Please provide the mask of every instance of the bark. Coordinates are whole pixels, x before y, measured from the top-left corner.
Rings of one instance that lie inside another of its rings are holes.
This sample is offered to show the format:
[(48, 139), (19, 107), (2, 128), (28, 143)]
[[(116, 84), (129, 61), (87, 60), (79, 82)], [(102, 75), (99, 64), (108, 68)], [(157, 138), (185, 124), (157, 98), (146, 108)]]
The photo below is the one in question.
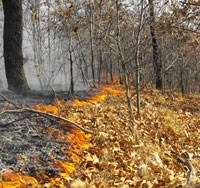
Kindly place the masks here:
[(140, 18), (139, 23), (138, 31), (136, 39), (136, 53), (135, 57), (136, 63), (136, 90), (137, 98), (136, 103), (137, 109), (137, 113), (140, 113), (140, 50), (141, 36), (143, 20), (143, 9), (144, 11), (143, 4), (144, 4), (143, 0), (141, 0), (140, 14)]
[(185, 93), (184, 80), (183, 76), (184, 72), (182, 69), (180, 72), (180, 78), (181, 92), (183, 96)]
[[(37, 77), (40, 85), (40, 88), (43, 92), (44, 88), (43, 83), (41, 78), (42, 66), (41, 66), (43, 61), (42, 58), (43, 51), (42, 49), (41, 30), (41, 26), (39, 18), (38, 20), (40, 10), (38, 10), (35, 8), (33, 8), (31, 15), (32, 33), (33, 46), (34, 56), (34, 61), (33, 61), (35, 65), (35, 69), (37, 73)], [(34, 7), (36, 7), (35, 1), (33, 4)]]
[(93, 41), (94, 43), (93, 38), (93, 12), (92, 8), (93, 8), (91, 0), (89, 1), (90, 7), (90, 40), (91, 56), (91, 63), (92, 75), (93, 87), (97, 87), (95, 85), (95, 72), (94, 57), (94, 46)]
[(50, 2), (47, 0), (46, 3), (47, 1), (48, 8), (47, 12), (48, 16), (48, 24), (47, 22), (48, 26), (47, 25), (48, 29), (48, 67), (49, 65), (48, 70), (49, 68), (48, 72), (49, 72), (48, 77), (48, 81), (50, 84), (52, 77), (53, 79), (53, 74), (52, 70), (53, 70), (52, 64), (52, 60), (51, 55), (52, 54), (51, 51), (52, 51), (51, 46), (51, 38), (50, 27), (51, 27), (49, 19), (50, 19)]
[(119, 60), (121, 62), (122, 70), (124, 78), (124, 80), (126, 91), (126, 96), (128, 107), (129, 112), (131, 119), (133, 116), (133, 114), (132, 103), (130, 95), (130, 91), (129, 87), (130, 87), (127, 71), (127, 68), (123, 52), (121, 47), (120, 28), (120, 4), (119, 0), (116, 0), (116, 12), (117, 26), (116, 30), (117, 40), (117, 44)]
[(150, 22), (150, 30), (152, 42), (153, 54), (153, 61), (154, 69), (156, 76), (156, 89), (157, 89), (161, 90), (162, 88), (162, 64), (159, 57), (158, 45), (156, 33), (155, 26), (155, 20), (154, 9), (154, 5), (153, 0), (149, 0), (149, 6)]
[(102, 67), (103, 62), (102, 51), (102, 43), (100, 40), (99, 45), (99, 64), (98, 77), (98, 84), (100, 87), (101, 81)]
[(102, 45), (102, 35), (101, 37), (102, 33), (102, 27), (101, 29), (102, 21), (102, 0), (100, 0), (99, 5), (99, 23), (98, 25), (99, 31), (98, 35), (99, 39), (99, 44), (98, 42), (99, 47), (98, 45), (99, 51), (99, 61), (98, 76), (98, 84), (100, 87), (101, 82), (102, 68), (103, 64), (103, 60)]
[(82, 46), (82, 42), (80, 36), (80, 35), (77, 31), (77, 35), (80, 47), (80, 56), (81, 56), (80, 60), (83, 61), (84, 73), (85, 76), (84, 76), (86, 79), (87, 81), (89, 78), (89, 76), (88, 65), (86, 61), (85, 56), (83, 51), (84, 47)]
[(112, 51), (110, 47), (110, 57), (109, 61), (110, 65), (109, 70), (110, 76), (110, 80), (113, 84), (113, 66), (112, 55)]
[(74, 81), (73, 68), (73, 64), (72, 49), (72, 39), (70, 35), (69, 42), (69, 49), (70, 63), (70, 89), (72, 97), (74, 94)]
[(4, 54), (5, 68), (8, 85), (8, 89), (17, 93), (22, 94), (28, 92), (29, 90), (28, 84), (25, 75), (23, 67), (22, 43), (22, 32), (23, 28), (22, 15), (22, 0), (3, 0), (4, 18), (4, 33), (3, 37), (4, 41)]

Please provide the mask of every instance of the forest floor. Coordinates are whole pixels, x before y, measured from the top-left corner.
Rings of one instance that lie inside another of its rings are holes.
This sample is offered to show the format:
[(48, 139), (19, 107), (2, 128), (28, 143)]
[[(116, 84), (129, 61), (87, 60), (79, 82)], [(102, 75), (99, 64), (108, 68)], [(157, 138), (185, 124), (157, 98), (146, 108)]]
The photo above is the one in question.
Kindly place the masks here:
[[(47, 137), (43, 136), (40, 144), (43, 149), (41, 150), (36, 147), (40, 143), (35, 141), (36, 145), (34, 148), (38, 155), (41, 154), (40, 160), (35, 160), (39, 166), (44, 166), (47, 168), (43, 176), (36, 174), (36, 170), (31, 174), (27, 169), (16, 167), (15, 172), (19, 171), (33, 177), (33, 179), (21, 176), (17, 179), (2, 175), (0, 187), (4, 188), (8, 185), (17, 187), (17, 183), (21, 182), (22, 188), (27, 181), (34, 187), (48, 187), (91, 188), (127, 188), (131, 187), (135, 188), (166, 187), (172, 188), (189, 187), (200, 188), (200, 94), (195, 94), (185, 97), (177, 93), (173, 94), (169, 92), (162, 94), (158, 91), (153, 89), (147, 89), (142, 92), (141, 97), (141, 112), (130, 117), (125, 96), (124, 89), (116, 86), (114, 88), (108, 87), (104, 87), (100, 93), (88, 99), (70, 101), (63, 100), (55, 102), (56, 106), (48, 105), (40, 105), (33, 107), (35, 109), (55, 114), (59, 114), (80, 125), (94, 132), (93, 134), (85, 134), (80, 132), (68, 129), (68, 136), (63, 135), (66, 131), (64, 126), (60, 127), (58, 123), (54, 123), (50, 120), (38, 119), (33, 121), (34, 131), (28, 131), (31, 135), (36, 129), (41, 133), (41, 128), (37, 129), (37, 125), (43, 125), (43, 135), (50, 134), (45, 130), (51, 126), (51, 137)], [(41, 181), (46, 178), (47, 171), (53, 177), (60, 173), (63, 168), (65, 172), (61, 174), (61, 178), (49, 178), (51, 182)], [(27, 152), (26, 155), (20, 155), (20, 160), (30, 166)], [(134, 112), (135, 110), (135, 97), (132, 98)], [(36, 140), (36, 137), (29, 137), (30, 141)], [(63, 152), (65, 146), (70, 152)], [(40, 167), (38, 171), (41, 173), (44, 168)], [(27, 128), (24, 124), (24, 130), (27, 134)], [(56, 164), (62, 166), (62, 168), (56, 168)], [(67, 162), (63, 154), (67, 155), (68, 161)], [(79, 147), (72, 147), (70, 143), (76, 145)], [(12, 184), (10, 183), (11, 179), (16, 181)], [(47, 154), (45, 159), (42, 153)], [(38, 181), (44, 184), (39, 185)], [(60, 131), (56, 131), (52, 132), (52, 129)], [(52, 138), (45, 141), (46, 138)], [(16, 130), (17, 125), (14, 123)], [(59, 134), (59, 138), (55, 136)], [(30, 155), (34, 155), (33, 151)]]
[[(112, 91), (102, 102), (79, 105), (73, 109), (70, 110), (69, 117), (95, 131), (90, 142), (88, 151), (84, 151), (83, 157), (79, 166), (72, 177), (71, 187), (105, 187), (103, 188), (114, 187), (124, 188), (133, 187), (139, 188), (154, 187), (198, 187), (200, 183), (200, 95), (193, 95), (185, 97), (179, 94), (172, 94), (169, 92), (163, 95), (158, 91), (153, 89), (146, 89), (141, 96), (141, 115), (135, 114), (133, 119), (130, 118), (127, 108), (127, 104), (124, 93), (121, 89), (119, 93)], [(133, 105), (135, 102), (135, 98), (133, 98)]]

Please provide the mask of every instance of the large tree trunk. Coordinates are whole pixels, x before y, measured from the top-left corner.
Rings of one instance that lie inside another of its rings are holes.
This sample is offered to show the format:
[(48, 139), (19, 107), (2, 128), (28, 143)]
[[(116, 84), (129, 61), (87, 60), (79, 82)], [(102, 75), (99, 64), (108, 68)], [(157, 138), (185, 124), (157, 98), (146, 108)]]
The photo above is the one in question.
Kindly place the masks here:
[(4, 18), (4, 33), (3, 37), (4, 41), (4, 54), (5, 66), (6, 74), (8, 85), (8, 89), (15, 92), (20, 93), (20, 94), (28, 92), (29, 90), (23, 67), (22, 43), (22, 29), (23, 25), (22, 20), (22, 0), (3, 0)]
[(154, 4), (153, 0), (149, 0), (149, 6), (150, 22), (150, 30), (152, 42), (153, 54), (153, 63), (154, 69), (156, 76), (156, 89), (157, 89), (161, 90), (162, 88), (162, 64), (159, 57), (158, 45), (156, 33), (155, 26), (155, 21), (154, 8)]

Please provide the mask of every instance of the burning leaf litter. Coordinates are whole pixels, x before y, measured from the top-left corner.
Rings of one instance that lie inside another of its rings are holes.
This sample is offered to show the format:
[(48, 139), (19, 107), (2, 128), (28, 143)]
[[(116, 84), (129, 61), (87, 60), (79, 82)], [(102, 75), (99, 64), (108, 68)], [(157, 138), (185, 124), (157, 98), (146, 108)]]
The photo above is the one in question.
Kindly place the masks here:
[[(2, 113), (0, 125), (1, 131), (1, 147), (0, 151), (1, 157), (1, 177), (0, 188), (11, 187), (29, 187), (52, 186), (59, 184), (65, 179), (68, 179), (69, 175), (74, 171), (76, 165), (80, 160), (79, 154), (82, 149), (86, 149), (88, 145), (89, 134), (86, 134), (63, 121), (59, 123), (50, 119), (31, 114), (28, 118), (18, 117), (23, 115), (7, 114)], [(60, 101), (56, 101), (56, 106), (48, 105), (35, 106), (34, 109), (41, 109), (45, 112), (58, 115), (59, 111), (59, 105), (61, 105)], [(8, 121), (13, 122), (9, 124), (6, 122)], [(19, 118), (21, 121), (15, 120)]]
[[(55, 171), (53, 178), (48, 178), (52, 181), (42, 183), (44, 187), (80, 187), (78, 188), (117, 187), (121, 188), (130, 187), (195, 187), (200, 182), (199, 177), (200, 171), (199, 160), (200, 152), (199, 148), (200, 108), (198, 101), (200, 96), (196, 95), (186, 98), (184, 98), (177, 94), (172, 95), (168, 93), (164, 95), (153, 89), (149, 89), (143, 92), (141, 101), (142, 111), (140, 115), (136, 114), (133, 119), (129, 119), (130, 117), (127, 108), (123, 90), (117, 88), (104, 87), (98, 95), (84, 101), (75, 99), (74, 103), (61, 101), (56, 101), (56, 106), (35, 106), (36, 109), (65, 117), (95, 131), (89, 143), (87, 142), (90, 135), (86, 135), (77, 129), (72, 130), (61, 120), (59, 128), (48, 126), (48, 130), (45, 134), (53, 137), (56, 142), (62, 142), (67, 140), (67, 144), (59, 145), (57, 152), (61, 159), (51, 155), (47, 165), (57, 168), (60, 178), (55, 178)], [(23, 185), (23, 181), (14, 178), (14, 182), (3, 182), (15, 187)], [(131, 120), (136, 123), (138, 127), (132, 127)], [(39, 179), (45, 179), (46, 174), (44, 172)], [(67, 126), (70, 134), (65, 134)], [(79, 155), (79, 151), (83, 149), (83, 154)], [(178, 159), (183, 159), (184, 163), (180, 163)], [(44, 124), (44, 122), (40, 122), (40, 126)], [(39, 170), (43, 173), (43, 168)], [(192, 166), (192, 171), (189, 167)], [(35, 183), (31, 182), (32, 186)]]

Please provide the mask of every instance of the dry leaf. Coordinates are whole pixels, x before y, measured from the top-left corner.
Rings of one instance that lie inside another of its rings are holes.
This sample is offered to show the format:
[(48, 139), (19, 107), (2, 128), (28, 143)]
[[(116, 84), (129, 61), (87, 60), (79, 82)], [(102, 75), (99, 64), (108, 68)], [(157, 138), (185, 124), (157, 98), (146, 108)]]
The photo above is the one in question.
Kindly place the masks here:
[(79, 179), (75, 179), (77, 180), (73, 180), (70, 184), (70, 188), (87, 188), (87, 183), (84, 182)]

